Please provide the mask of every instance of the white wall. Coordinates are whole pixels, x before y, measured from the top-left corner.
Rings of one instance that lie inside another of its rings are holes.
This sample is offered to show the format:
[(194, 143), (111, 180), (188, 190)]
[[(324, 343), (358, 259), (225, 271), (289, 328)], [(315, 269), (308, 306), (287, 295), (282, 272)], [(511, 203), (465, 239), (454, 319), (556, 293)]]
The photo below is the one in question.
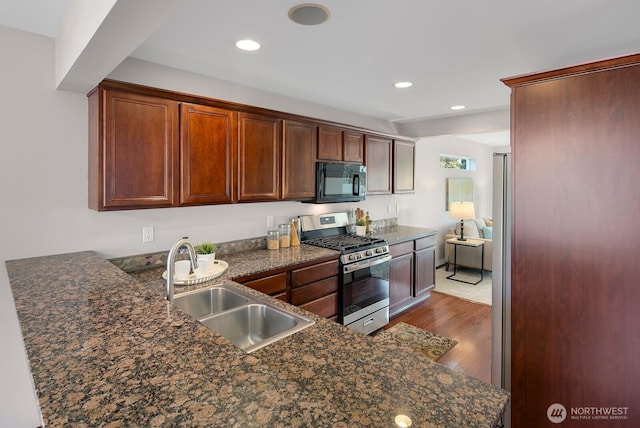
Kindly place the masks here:
[[(416, 193), (411, 195), (373, 196), (358, 204), (313, 205), (294, 202), (262, 203), (98, 213), (87, 208), (87, 100), (85, 95), (55, 90), (54, 40), (44, 37), (0, 27), (0, 55), (3, 65), (0, 69), (0, 171), (0, 261), (91, 249), (106, 257), (112, 257), (166, 250), (180, 236), (189, 236), (196, 242), (203, 240), (225, 241), (264, 235), (266, 228), (266, 215), (273, 215), (277, 224), (294, 215), (345, 210), (358, 206), (368, 211), (373, 219), (398, 217), (400, 224), (434, 228), (444, 232), (453, 222), (447, 217), (444, 207), (445, 177), (463, 175), (473, 177), (477, 215), (490, 215), (491, 148), (451, 137), (435, 137), (418, 141), (416, 151)], [(280, 96), (134, 60), (128, 60), (112, 74), (112, 78), (203, 95), (362, 126), (393, 133), (394, 126), (384, 121)], [(24, 352), (5, 268), (2, 262), (0, 270), (0, 340), (5, 345), (0, 356), (0, 385), (12, 385), (11, 391), (0, 387), (0, 422), (14, 414), (33, 420), (33, 395), (24, 357)], [(455, 172), (439, 169), (439, 156), (441, 152), (477, 158), (477, 172)], [(142, 226), (155, 226), (156, 237), (155, 243), (142, 244), (141, 237)], [(400, 213), (387, 213), (387, 207), (400, 204)], [(23, 386), (23, 394), (16, 393), (18, 383)], [(11, 426), (30, 426), (15, 422)]]
[[(477, 217), (490, 217), (492, 213), (492, 185), (493, 147), (470, 142), (453, 136), (426, 137), (416, 143), (416, 194), (404, 196), (398, 195), (393, 197), (401, 202), (402, 210), (398, 220), (402, 224), (423, 227), (431, 227), (438, 230), (438, 246), (436, 256), (436, 264), (444, 264), (444, 236), (449, 228), (455, 224), (446, 210), (446, 177), (463, 177), (472, 178), (474, 185), (474, 203)], [(466, 171), (443, 168), (439, 167), (439, 158), (442, 153), (476, 159), (476, 171)]]

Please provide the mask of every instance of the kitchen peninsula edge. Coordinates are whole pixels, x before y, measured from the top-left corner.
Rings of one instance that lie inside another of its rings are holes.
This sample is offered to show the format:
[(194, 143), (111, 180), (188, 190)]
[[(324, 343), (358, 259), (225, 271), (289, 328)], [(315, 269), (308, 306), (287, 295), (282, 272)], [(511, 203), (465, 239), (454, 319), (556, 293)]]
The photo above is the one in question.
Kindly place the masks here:
[[(249, 355), (181, 311), (170, 306), (163, 297), (163, 289), (140, 281), (89, 251), (6, 262), (21, 327), (44, 421), (49, 426), (110, 424), (163, 426), (168, 425), (209, 426), (223, 423), (232, 426), (393, 426), (395, 415), (404, 414), (411, 418), (415, 426), (472, 427), (495, 427), (509, 397), (505, 391), (406, 351), (402, 346), (383, 343), (275, 299), (270, 302), (314, 319), (314, 325)], [(304, 245), (270, 259), (267, 269), (296, 260), (331, 257), (330, 251)], [(263, 294), (221, 277), (202, 286), (222, 282), (264, 298)], [(241, 276), (231, 261), (228, 275)]]

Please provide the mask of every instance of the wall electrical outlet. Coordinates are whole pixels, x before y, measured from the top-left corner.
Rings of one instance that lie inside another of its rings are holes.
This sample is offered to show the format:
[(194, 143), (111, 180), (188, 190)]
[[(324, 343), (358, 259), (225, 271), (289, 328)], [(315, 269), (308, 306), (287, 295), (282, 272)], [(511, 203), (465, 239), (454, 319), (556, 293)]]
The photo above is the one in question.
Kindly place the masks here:
[(274, 217), (272, 216), (267, 216), (267, 228), (272, 228), (274, 225)]
[(152, 226), (147, 226), (142, 228), (142, 242), (145, 243), (153, 242), (154, 240), (154, 227)]
[(399, 213), (400, 211), (400, 205), (398, 202), (396, 205), (396, 212)]

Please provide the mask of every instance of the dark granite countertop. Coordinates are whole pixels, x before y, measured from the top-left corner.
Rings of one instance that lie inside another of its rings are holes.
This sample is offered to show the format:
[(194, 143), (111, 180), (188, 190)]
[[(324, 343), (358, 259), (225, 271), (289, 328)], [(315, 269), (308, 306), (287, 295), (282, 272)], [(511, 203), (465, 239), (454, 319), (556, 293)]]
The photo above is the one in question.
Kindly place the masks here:
[(417, 227), (397, 225), (398, 226), (391, 226), (384, 228), (374, 229), (369, 235), (387, 240), (389, 244), (393, 244), (427, 237), (435, 237), (436, 231), (435, 229), (421, 228)]
[[(224, 280), (231, 280), (265, 272), (272, 271), (309, 262), (337, 259), (340, 254), (336, 251), (304, 244), (298, 247), (283, 248), (276, 250), (260, 249), (240, 252), (218, 256), (216, 254), (216, 259), (223, 260), (229, 264), (227, 270), (218, 277), (207, 283), (186, 286), (180, 285), (175, 285), (175, 294), (192, 290)], [(144, 284), (154, 285), (156, 289), (164, 292), (166, 282), (162, 277), (165, 267), (156, 267), (129, 273), (136, 279)]]
[[(33, 376), (46, 426), (294, 426), (371, 427), (394, 426), (395, 415), (406, 414), (420, 427), (494, 427), (508, 400), (507, 392), (476, 379), (460, 374), (391, 343), (383, 343), (275, 299), (271, 302), (314, 319), (317, 324), (248, 355), (216, 333), (168, 304), (158, 287), (146, 285), (89, 251), (30, 259), (14, 260), (6, 263)], [(295, 251), (279, 252), (280, 261), (260, 261), (266, 267), (332, 256), (304, 245)], [(230, 263), (228, 275), (244, 276), (251, 267), (235, 267)], [(266, 296), (221, 277), (216, 280), (262, 297)], [(254, 259), (244, 254), (243, 262)]]

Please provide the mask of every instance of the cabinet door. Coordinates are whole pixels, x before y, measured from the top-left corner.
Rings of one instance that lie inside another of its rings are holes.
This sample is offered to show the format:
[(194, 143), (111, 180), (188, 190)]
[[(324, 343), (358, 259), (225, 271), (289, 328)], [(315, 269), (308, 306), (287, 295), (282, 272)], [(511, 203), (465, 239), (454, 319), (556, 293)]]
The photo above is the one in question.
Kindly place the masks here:
[(337, 315), (338, 302), (337, 293), (333, 293), (313, 301), (307, 303), (299, 306), (302, 308), (317, 315), (321, 316), (325, 318), (332, 319)]
[(362, 164), (364, 163), (364, 134), (352, 131), (343, 131), (343, 160), (347, 162), (352, 162)]
[(280, 196), (280, 158), (281, 120), (275, 117), (248, 113), (239, 113), (239, 174), (238, 178), (239, 188), (238, 201), (260, 201), (277, 200)]
[(392, 190), (391, 169), (392, 171), (392, 140), (387, 138), (367, 135), (365, 148), (367, 172), (367, 194), (391, 194)]
[(329, 160), (342, 161), (342, 131), (339, 127), (319, 126), (318, 131), (318, 159), (325, 160)]
[[(338, 289), (338, 279), (337, 275), (332, 277), (326, 278), (300, 287), (292, 288), (291, 293), (291, 303), (298, 306), (321, 298), (333, 293), (337, 293)], [(328, 316), (336, 315), (333, 313)]]
[(410, 305), (413, 298), (413, 265), (414, 261), (413, 252), (398, 256), (393, 258), (390, 262), (389, 269), (390, 291), (390, 315), (401, 312), (406, 306)]
[(435, 247), (429, 247), (415, 252), (415, 298), (428, 293), (434, 287), (435, 283)]
[(339, 272), (339, 261), (337, 259), (298, 269), (293, 269), (291, 272), (291, 284), (292, 288), (318, 281), (322, 279), (334, 276), (338, 276)]
[(178, 186), (177, 182), (178, 160), (178, 104), (174, 101), (110, 90), (98, 90), (93, 94), (90, 103), (91, 120), (98, 120), (100, 107), (99, 97), (104, 97), (104, 110), (102, 114), (102, 123), (104, 127), (104, 140), (102, 136), (99, 124), (90, 124), (90, 162), (96, 164), (90, 164), (90, 207), (99, 210), (109, 209), (169, 207), (177, 204)]
[(233, 201), (233, 174), (234, 154), (236, 146), (236, 114), (232, 111), (210, 107), (191, 104), (181, 104), (181, 113), (180, 146), (181, 160), (181, 188), (180, 201), (182, 205), (211, 203), (229, 203)]
[(316, 142), (317, 138), (316, 125), (310, 123), (290, 121), (284, 121), (283, 161), (282, 176), (283, 174), (282, 193), (282, 199), (312, 199), (315, 195), (315, 176)]
[(281, 273), (279, 274), (271, 275), (261, 278), (243, 282), (240, 282), (246, 286), (266, 294), (274, 296), (278, 296), (286, 292), (287, 278), (287, 273)]
[(414, 181), (415, 177), (415, 143), (410, 141), (394, 140), (393, 146), (394, 152), (393, 177), (393, 193), (413, 193), (415, 189)]

